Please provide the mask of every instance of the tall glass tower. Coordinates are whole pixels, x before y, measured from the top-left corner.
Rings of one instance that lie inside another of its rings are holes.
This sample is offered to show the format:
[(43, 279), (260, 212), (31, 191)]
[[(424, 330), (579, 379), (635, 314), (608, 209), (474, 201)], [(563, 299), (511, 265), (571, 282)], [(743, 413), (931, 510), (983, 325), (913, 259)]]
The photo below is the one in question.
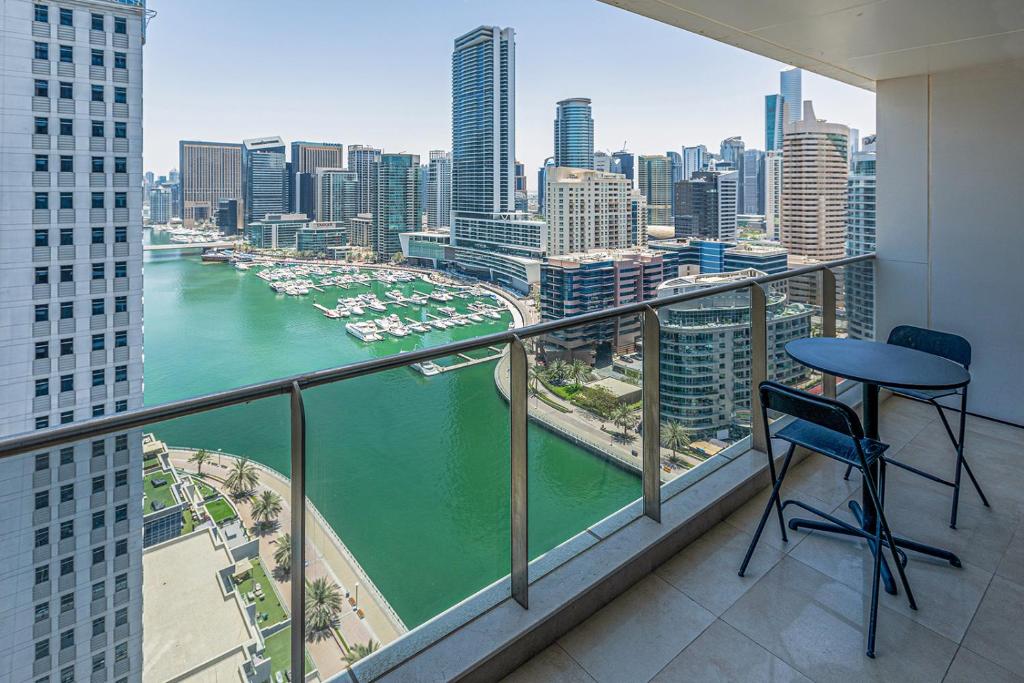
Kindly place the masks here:
[(781, 95), (777, 94), (765, 95), (765, 151), (769, 151), (781, 149), (782, 145), (783, 131), (783, 100)]
[(780, 92), (785, 110), (785, 123), (792, 123), (801, 120), (802, 106), (802, 70), (798, 68), (791, 68), (780, 73)]
[(262, 220), (267, 214), (287, 212), (289, 200), (288, 183), (288, 172), (285, 160), (285, 145), (279, 136), (244, 140), (242, 149), (243, 189), (246, 224), (258, 220)]
[(554, 123), (554, 155), (556, 167), (567, 167), (593, 169), (594, 137), (594, 125), (592, 115), (591, 100), (587, 98), (571, 98), (557, 102), (556, 117)]

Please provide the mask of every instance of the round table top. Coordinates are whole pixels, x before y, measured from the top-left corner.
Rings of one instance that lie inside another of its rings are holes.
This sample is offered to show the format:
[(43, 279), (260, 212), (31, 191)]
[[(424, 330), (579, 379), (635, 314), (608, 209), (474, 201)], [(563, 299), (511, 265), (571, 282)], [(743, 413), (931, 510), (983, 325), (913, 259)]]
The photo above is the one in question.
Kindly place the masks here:
[(962, 387), (970, 382), (970, 374), (965, 368), (943, 357), (895, 345), (872, 341), (840, 338), (805, 338), (789, 342), (785, 347), (786, 352), (794, 359), (807, 366), (825, 373), (865, 383), (907, 389), (950, 389)]

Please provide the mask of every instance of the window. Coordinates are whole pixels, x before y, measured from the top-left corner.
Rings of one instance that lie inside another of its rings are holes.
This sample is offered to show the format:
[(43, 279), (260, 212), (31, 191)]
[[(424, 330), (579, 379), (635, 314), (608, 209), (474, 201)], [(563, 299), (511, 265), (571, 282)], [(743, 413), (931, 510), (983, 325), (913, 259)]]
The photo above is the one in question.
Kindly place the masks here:
[(44, 117), (36, 117), (34, 120), (34, 134), (43, 135), (49, 135), (48, 118)]
[(115, 208), (127, 208), (127, 192), (115, 192), (115, 202), (114, 204)]
[(127, 296), (116, 296), (114, 302), (115, 300), (115, 312), (118, 313), (127, 312)]
[(128, 551), (128, 544), (127, 539), (121, 539), (115, 542), (115, 556), (119, 556), (118, 557), (126, 555)]
[(59, 135), (64, 136), (73, 136), (73, 119), (61, 118), (59, 121)]
[(118, 413), (126, 412), (128, 407), (127, 404), (127, 400), (123, 399), (115, 401), (115, 412)]
[(47, 490), (36, 491), (34, 498), (35, 510), (41, 510), (49, 507), (49, 491)]
[(40, 416), (35, 418), (35, 429), (45, 429), (49, 427), (49, 418), (46, 416)]
[(74, 244), (74, 232), (73, 228), (61, 228), (59, 234), (59, 244), (63, 246), (70, 246)]
[(101, 417), (105, 414), (105, 410), (103, 405), (93, 405), (91, 413), (93, 417)]
[(94, 173), (103, 173), (105, 170), (105, 162), (104, 157), (91, 157), (91, 171)]
[(66, 265), (61, 265), (59, 270), (60, 282), (73, 282), (74, 280), (73, 265), (65, 264)]
[(91, 244), (103, 244), (105, 241), (105, 227), (93, 227), (91, 231)]
[(105, 455), (105, 442), (101, 439), (92, 442), (91, 447), (92, 453), (92, 457), (101, 457)]
[(100, 85), (93, 84), (91, 87), (91, 102), (104, 102), (104, 86)]
[(35, 568), (35, 585), (39, 585), (45, 583), (49, 581), (49, 567), (46, 565), (42, 565)]
[(67, 26), (73, 26), (73, 10), (65, 8), (61, 8), (59, 11), (59, 21), (60, 25)]
[(74, 629), (68, 629), (60, 634), (60, 649), (63, 650), (74, 647)]
[(119, 139), (123, 139), (127, 138), (127, 126), (126, 122), (114, 122), (114, 137)]
[(69, 82), (60, 82), (59, 87), (59, 97), (62, 99), (73, 99), (73, 84)]
[(92, 513), (92, 529), (94, 530), (101, 529), (105, 527), (105, 511), (102, 510)]
[(60, 424), (67, 424), (72, 422), (74, 418), (74, 414), (73, 411), (67, 411), (60, 414)]
[(48, 284), (49, 280), (49, 273), (48, 268), (44, 267), (38, 267), (35, 269), (34, 284)]
[(102, 299), (93, 299), (91, 302), (91, 315), (103, 315), (105, 312), (105, 300), (101, 298)]
[(92, 636), (94, 637), (102, 635), (105, 631), (105, 617), (101, 616), (93, 620), (92, 625)]
[(62, 392), (74, 391), (74, 376), (70, 374), (66, 375), (62, 375), (60, 378), (60, 387)]
[(127, 92), (125, 87), (114, 86), (114, 102), (116, 103), (127, 104)]
[(127, 470), (123, 469), (115, 472), (115, 487), (119, 487), (126, 486), (128, 482), (127, 479)]
[(115, 157), (114, 162), (114, 173), (127, 173), (127, 159), (124, 157)]
[(105, 369), (96, 369), (92, 371), (92, 387), (105, 386)]
[(66, 45), (59, 45), (59, 61), (63, 63), (73, 63), (73, 50), (72, 46)]
[(34, 58), (40, 60), (49, 60), (49, 46), (47, 43), (39, 42), (34, 42)]
[(35, 342), (35, 356), (34, 356), (36, 360), (49, 359), (49, 342), (45, 341)]
[(119, 434), (115, 436), (115, 451), (125, 451), (128, 449), (127, 438), (127, 434)]
[(72, 464), (74, 460), (74, 447), (66, 447), (61, 449), (60, 454), (60, 463), (62, 466)]
[(44, 397), (49, 395), (49, 380), (46, 378), (35, 380), (35, 397)]
[(48, 193), (44, 192), (36, 192), (34, 196), (34, 205), (35, 209), (39, 209), (44, 210), (49, 208), (49, 200)]
[(114, 34), (127, 34), (126, 18), (122, 17), (114, 17)]
[(64, 302), (60, 302), (60, 319), (70, 319), (74, 317), (74, 303), (69, 301)]
[(92, 585), (91, 590), (92, 600), (94, 601), (101, 600), (105, 598), (105, 581), (101, 581)]
[(117, 610), (115, 614), (115, 626), (123, 626), (127, 624), (128, 620), (127, 608), (122, 608)]
[(115, 523), (120, 522), (127, 520), (127, 504), (122, 504), (115, 507)]
[(115, 229), (115, 237), (114, 241), (117, 243), (127, 243), (127, 226), (116, 226)]
[(101, 333), (92, 335), (91, 344), (91, 350), (95, 351), (99, 351), (104, 350), (105, 346), (105, 335)]
[(102, 545), (92, 549), (92, 564), (95, 565), (101, 564), (105, 562), (105, 547)]
[(91, 124), (92, 137), (105, 137), (105, 127), (103, 121), (97, 121), (93, 120)]
[(34, 545), (36, 548), (43, 547), (49, 544), (49, 527), (43, 527), (35, 530), (34, 539)]
[(59, 532), (59, 538), (62, 540), (73, 538), (74, 534), (74, 520), (67, 520), (60, 523)]
[(127, 331), (115, 331), (115, 348), (122, 348), (127, 346)]
[(102, 14), (91, 13), (91, 30), (96, 31), (104, 31), (104, 18)]
[(122, 382), (127, 381), (127, 366), (121, 365), (123, 366), (116, 366), (115, 371), (114, 382)]
[(35, 172), (49, 172), (49, 159), (47, 155), (35, 155)]
[(42, 640), (36, 642), (34, 646), (35, 658), (37, 660), (48, 659), (50, 654), (49, 647), (49, 640)]
[(102, 475), (98, 475), (93, 478), (92, 483), (92, 494), (101, 493), (105, 491), (105, 477)]
[(105, 263), (94, 263), (91, 268), (92, 278), (93, 280), (97, 280), (105, 278)]
[(115, 648), (115, 662), (120, 662), (128, 659), (128, 645), (126, 642), (118, 644)]
[(70, 666), (61, 670), (60, 677), (60, 683), (74, 683), (74, 672), (75, 674), (74, 666)]
[(34, 237), (34, 245), (37, 247), (45, 247), (49, 245), (49, 234), (48, 230), (43, 229), (41, 230), (35, 230)]
[(45, 602), (36, 605), (34, 610), (35, 614), (34, 622), (38, 622), (43, 621), (49, 619), (49, 604)]
[(119, 592), (128, 588), (127, 581), (127, 574), (119, 574), (115, 579), (115, 592)]
[(49, 19), (48, 6), (40, 4), (36, 4), (34, 7), (34, 20), (38, 22), (44, 23), (48, 23)]
[(114, 68), (125, 69), (127, 68), (126, 54), (122, 52), (114, 52)]
[(91, 195), (91, 208), (96, 209), (101, 209), (105, 208), (105, 200), (104, 193), (100, 192), (92, 192)]
[(93, 673), (103, 672), (105, 668), (105, 653), (100, 653), (93, 656), (91, 668)]
[(127, 277), (127, 263), (123, 261), (115, 262), (115, 270), (114, 277), (119, 278)]
[(74, 483), (61, 485), (59, 492), (59, 499), (61, 503), (72, 502), (74, 501)]
[(35, 322), (44, 322), (49, 320), (49, 308), (48, 304), (39, 304), (35, 305), (34, 312), (34, 318)]
[(91, 65), (95, 66), (104, 67), (104, 50), (92, 49), (91, 52)]
[(61, 192), (59, 196), (59, 209), (73, 209), (73, 192)]
[(60, 575), (62, 576), (69, 575), (74, 573), (74, 557), (70, 556), (62, 559), (60, 563)]
[(49, 97), (49, 84), (47, 80), (36, 79), (34, 82), (34, 88), (33, 92), (35, 97)]
[(73, 156), (69, 155), (60, 155), (60, 172), (64, 173), (68, 173), (73, 172)]

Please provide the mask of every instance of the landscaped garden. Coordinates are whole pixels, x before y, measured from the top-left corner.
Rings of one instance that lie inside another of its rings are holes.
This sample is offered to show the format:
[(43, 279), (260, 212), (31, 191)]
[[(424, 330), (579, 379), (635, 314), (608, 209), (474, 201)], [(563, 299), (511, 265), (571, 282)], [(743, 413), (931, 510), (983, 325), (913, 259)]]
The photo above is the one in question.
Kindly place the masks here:
[[(257, 625), (261, 629), (271, 626), (287, 618), (285, 610), (272, 586), (272, 581), (266, 574), (262, 564), (258, 559), (253, 559), (249, 577), (237, 585), (239, 591), (247, 601), (255, 605), (257, 616)], [(255, 595), (257, 584), (261, 589), (262, 597)]]
[(205, 506), (208, 514), (215, 524), (219, 526), (224, 522), (237, 518), (237, 515), (234, 509), (228, 501), (221, 497), (211, 501), (207, 502)]
[[(271, 680), (275, 680), (274, 675), (279, 671), (290, 672), (290, 650), (291, 630), (290, 626), (266, 638), (264, 656), (271, 660)], [(307, 653), (305, 657), (305, 671), (307, 675), (312, 669), (312, 663)]]
[(173, 473), (158, 470), (145, 475), (143, 479), (144, 497), (143, 501), (144, 515), (177, 504), (172, 491), (172, 485), (176, 481)]
[(217, 495), (217, 491), (209, 485), (196, 476), (193, 476), (192, 479), (201, 498), (207, 500), (216, 496)]

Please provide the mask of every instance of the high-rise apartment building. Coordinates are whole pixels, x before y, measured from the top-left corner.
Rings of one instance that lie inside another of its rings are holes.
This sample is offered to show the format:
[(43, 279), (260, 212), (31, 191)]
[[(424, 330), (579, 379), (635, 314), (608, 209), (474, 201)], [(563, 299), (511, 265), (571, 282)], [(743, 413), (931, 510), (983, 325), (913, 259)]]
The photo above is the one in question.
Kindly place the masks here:
[(764, 214), (763, 188), (764, 154), (761, 150), (749, 149), (743, 152), (741, 181), (742, 187), (740, 194), (742, 198), (742, 204), (738, 212), (744, 214)]
[(343, 144), (339, 143), (295, 141), (291, 143), (289, 170), (289, 188), (290, 192), (289, 205), (291, 210), (304, 213), (310, 216), (314, 215), (317, 202), (317, 188), (314, 174), (321, 168), (344, 168)]
[(690, 147), (682, 147), (682, 159), (683, 167), (681, 180), (687, 180), (695, 173), (706, 169), (708, 157), (706, 146), (701, 145)]
[(598, 151), (593, 154), (593, 169), (602, 172), (616, 172), (613, 168), (613, 159), (607, 152)]
[(526, 213), (528, 210), (528, 204), (527, 185), (525, 171), (525, 165), (517, 160), (515, 163), (515, 210), (519, 213)]
[(553, 157), (548, 157), (545, 161), (544, 165), (539, 168), (537, 175), (538, 184), (537, 188), (538, 206), (538, 210), (542, 215), (545, 210), (545, 193), (547, 175), (554, 167), (554, 162)]
[(286, 213), (289, 204), (288, 171), (285, 158), (286, 148), (280, 137), (266, 137), (244, 140), (242, 146), (242, 179), (243, 199), (246, 223), (261, 219), (268, 214)]
[[(846, 242), (846, 253), (851, 256), (874, 252), (876, 245), (876, 158), (875, 135), (864, 138), (863, 150), (854, 153), (851, 173), (848, 180), (848, 212)], [(851, 265), (844, 269), (845, 299), (847, 315), (848, 335), (855, 338), (874, 339), (874, 284), (871, 263)]]
[(647, 224), (647, 211), (646, 200), (639, 190), (632, 189), (629, 194), (629, 211), (628, 218), (629, 246), (633, 247), (637, 247), (646, 245), (648, 241)]
[(744, 169), (743, 164), (744, 160), (745, 144), (741, 137), (736, 136), (723, 140), (720, 144), (720, 163), (716, 164), (716, 169), (721, 170), (733, 170), (737, 171), (739, 175), (738, 198), (738, 207), (744, 207), (744, 198), (743, 194), (744, 188), (742, 180), (744, 175)]
[(844, 255), (847, 213), (847, 181), (849, 170), (847, 157), (849, 129), (844, 125), (816, 120), (812, 102), (804, 103), (802, 120), (786, 124), (784, 136), (780, 220), (780, 240), (792, 255), (819, 260), (838, 259)]
[(669, 158), (664, 155), (640, 155), (638, 159), (638, 188), (645, 198), (647, 203), (647, 225), (672, 225), (672, 199), (671, 166)]
[(179, 142), (180, 194), (180, 216), (185, 227), (193, 227), (197, 224), (212, 220), (219, 203), (222, 199), (243, 199), (242, 158), (242, 144), (234, 143), (184, 140)]
[(319, 168), (313, 176), (316, 188), (315, 218), (319, 221), (340, 222), (344, 223), (358, 215), (359, 185), (356, 172), (339, 168)]
[(548, 254), (562, 254), (629, 247), (629, 195), (631, 191), (627, 180), (622, 175), (570, 167), (556, 167), (548, 175), (545, 195), (548, 200), (545, 215), (548, 231)]
[(165, 225), (169, 223), (171, 218), (171, 194), (170, 190), (162, 187), (158, 187), (149, 191), (150, 223), (157, 225)]
[(782, 99), (784, 123), (794, 123), (800, 120), (802, 111), (802, 70), (798, 68), (792, 68), (780, 72), (780, 94)]
[(781, 94), (771, 94), (765, 96), (765, 150), (769, 151), (781, 149), (783, 136), (784, 112), (783, 100)]
[[(451, 156), (447, 151), (439, 150), (432, 150), (429, 154), (429, 162), (427, 186), (427, 227), (437, 229), (450, 227), (451, 201)], [(525, 193), (525, 176), (523, 180)]]
[(593, 169), (594, 139), (594, 125), (590, 98), (571, 98), (557, 102), (554, 124), (554, 158), (556, 167), (567, 167), (587, 169)]
[(737, 235), (737, 202), (739, 175), (737, 171), (704, 171), (693, 174), (689, 180), (678, 182), (674, 188), (677, 213), (674, 219), (674, 233), (677, 238), (690, 238), (695, 237), (722, 240), (734, 240)]
[[(0, 5), (4, 59), (0, 63), (1, 180), (0, 187), (0, 403), (0, 435), (9, 436), (143, 407), (142, 322), (142, 134), (144, 3), (90, 0), (56, 3), (8, 0)], [(0, 460), (3, 554), (0, 572), (0, 679), (14, 681), (134, 681), (142, 678), (142, 435), (134, 431)]]
[(371, 146), (357, 145), (350, 145), (348, 149), (348, 170), (357, 172), (359, 186), (359, 213), (372, 213), (376, 198), (376, 187), (377, 165), (380, 161), (382, 151)]
[(620, 173), (630, 180), (632, 188), (638, 187), (635, 171), (636, 161), (636, 156), (625, 150), (612, 153), (613, 165), (612, 172)]
[(782, 149), (777, 150), (770, 150), (765, 153), (762, 195), (764, 204), (765, 226), (765, 232), (769, 239), (779, 241), (781, 194), (783, 159)]
[(401, 251), (399, 233), (412, 232), (420, 229), (420, 187), (419, 156), (412, 154), (392, 154), (386, 153), (381, 155), (376, 180), (377, 195), (373, 212), (373, 248), (379, 259), (385, 260)]

